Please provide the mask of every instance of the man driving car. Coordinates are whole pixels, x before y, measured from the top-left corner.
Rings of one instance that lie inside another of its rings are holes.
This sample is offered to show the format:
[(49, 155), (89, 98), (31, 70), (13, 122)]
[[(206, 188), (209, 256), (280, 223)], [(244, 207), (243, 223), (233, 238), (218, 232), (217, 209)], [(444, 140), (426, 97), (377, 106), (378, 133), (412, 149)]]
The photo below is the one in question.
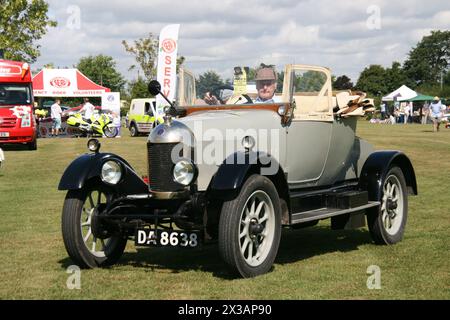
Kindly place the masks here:
[[(256, 99), (253, 100), (253, 103), (276, 103), (274, 95), (276, 90), (277, 84), (277, 74), (273, 67), (264, 66), (257, 70), (255, 79), (257, 92), (258, 95)], [(215, 105), (220, 104), (219, 99), (215, 96), (210, 93), (212, 92), (207, 92), (204, 98), (205, 102), (210, 105)]]

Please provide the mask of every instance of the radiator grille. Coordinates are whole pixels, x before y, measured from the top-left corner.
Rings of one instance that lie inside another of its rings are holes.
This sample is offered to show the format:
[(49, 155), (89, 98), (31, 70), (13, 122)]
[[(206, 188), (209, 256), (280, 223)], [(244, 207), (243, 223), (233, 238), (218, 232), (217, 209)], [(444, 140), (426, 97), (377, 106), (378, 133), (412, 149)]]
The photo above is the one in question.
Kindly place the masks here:
[(14, 128), (16, 125), (17, 118), (13, 117), (8, 117), (6, 118), (0, 118), (0, 128)]
[(171, 158), (172, 149), (179, 143), (159, 143), (157, 144), (147, 143), (148, 155), (148, 166), (149, 186), (152, 191), (165, 192), (172, 192), (184, 190), (184, 187), (173, 180), (172, 170), (174, 165)]

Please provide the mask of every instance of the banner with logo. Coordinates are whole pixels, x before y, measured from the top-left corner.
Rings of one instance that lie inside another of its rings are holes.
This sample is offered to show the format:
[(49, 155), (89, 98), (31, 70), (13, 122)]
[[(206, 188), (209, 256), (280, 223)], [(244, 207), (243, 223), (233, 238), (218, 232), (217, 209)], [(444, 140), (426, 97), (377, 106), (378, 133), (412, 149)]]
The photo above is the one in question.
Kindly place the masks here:
[(33, 77), (33, 92), (35, 97), (100, 97), (105, 92), (110, 92), (110, 89), (96, 84), (76, 69), (43, 69), (38, 74)]
[(120, 114), (120, 92), (108, 92), (102, 94), (101, 106), (103, 111), (106, 112), (115, 112), (119, 114)]
[[(180, 24), (173, 24), (165, 27), (161, 30), (159, 38), (158, 64), (157, 67), (157, 79), (161, 85), (161, 90), (166, 97), (171, 101), (174, 101), (175, 97), (177, 74), (176, 68), (177, 64), (178, 35)], [(156, 98), (156, 104), (157, 108), (156, 111), (158, 115), (164, 115), (164, 107), (168, 105), (167, 101), (159, 94)]]

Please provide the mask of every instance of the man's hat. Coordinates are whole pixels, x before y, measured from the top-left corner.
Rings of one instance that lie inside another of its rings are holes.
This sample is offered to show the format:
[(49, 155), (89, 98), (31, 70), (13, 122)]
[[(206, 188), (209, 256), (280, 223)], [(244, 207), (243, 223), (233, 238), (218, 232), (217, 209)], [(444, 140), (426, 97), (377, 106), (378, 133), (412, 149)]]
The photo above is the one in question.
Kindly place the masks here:
[(265, 67), (260, 69), (259, 69), (256, 74), (255, 80), (276, 80), (276, 74), (274, 69), (273, 68)]
[(436, 100), (440, 100), (441, 99), (437, 96), (435, 96), (433, 100), (438, 101)]

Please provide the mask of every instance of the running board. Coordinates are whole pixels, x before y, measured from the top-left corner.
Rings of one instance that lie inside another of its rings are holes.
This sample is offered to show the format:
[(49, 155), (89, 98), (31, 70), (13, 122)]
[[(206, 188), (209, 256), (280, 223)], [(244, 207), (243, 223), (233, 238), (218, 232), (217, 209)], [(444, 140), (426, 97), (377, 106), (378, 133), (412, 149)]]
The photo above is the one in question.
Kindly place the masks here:
[(301, 213), (292, 214), (291, 220), (291, 224), (295, 224), (324, 219), (340, 215), (361, 211), (370, 208), (375, 207), (380, 205), (380, 202), (376, 201), (370, 201), (366, 204), (361, 206), (350, 208), (345, 209), (329, 208), (323, 208), (315, 210), (301, 212)]

